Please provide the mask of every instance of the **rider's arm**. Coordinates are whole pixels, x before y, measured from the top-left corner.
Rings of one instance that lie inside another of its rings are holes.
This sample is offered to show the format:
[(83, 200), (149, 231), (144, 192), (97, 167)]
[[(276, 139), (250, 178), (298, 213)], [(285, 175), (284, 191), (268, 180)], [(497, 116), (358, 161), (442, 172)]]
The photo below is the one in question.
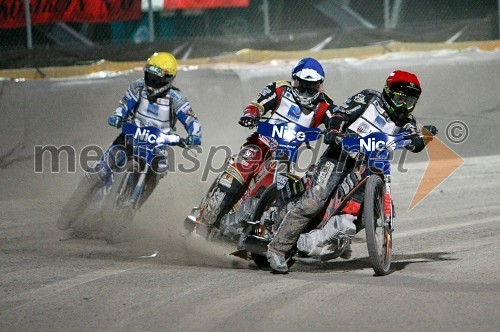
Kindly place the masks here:
[(119, 116), (124, 119), (126, 119), (136, 107), (139, 101), (141, 89), (144, 88), (144, 84), (143, 80), (137, 80), (130, 85), (125, 94), (123, 98), (120, 100), (119, 105), (113, 113), (113, 115)]
[(398, 133), (408, 133), (412, 135), (411, 141), (406, 149), (415, 153), (422, 151), (425, 147), (426, 143), (425, 139), (417, 125), (415, 118), (410, 114), (409, 121), (402, 127), (401, 127)]
[(311, 127), (315, 128), (322, 124), (328, 129), (329, 121), (332, 116), (334, 111), (337, 107), (332, 100), (326, 93), (322, 93), (320, 98), (318, 98), (318, 102), (317, 109), (314, 115), (313, 122), (311, 123)]
[(333, 112), (330, 114), (327, 113), (329, 116), (328, 126), (327, 127), (329, 131), (345, 132), (349, 126), (359, 118), (365, 111), (367, 107), (371, 101), (376, 95), (376, 91), (366, 89), (347, 99), (338, 107), (334, 108)]
[(188, 134), (193, 143), (191, 144), (197, 145), (201, 144), (201, 125), (197, 117), (193, 111), (187, 98), (180, 90), (172, 89), (169, 93), (173, 101), (173, 105), (177, 119), (181, 122)]
[(279, 103), (279, 99), (281, 98), (281, 92), (285, 87), (286, 81), (281, 82), (273, 82), (264, 87), (254, 100), (245, 108), (243, 112), (243, 116), (249, 116), (253, 118), (259, 118), (266, 114), (267, 112), (276, 108)]

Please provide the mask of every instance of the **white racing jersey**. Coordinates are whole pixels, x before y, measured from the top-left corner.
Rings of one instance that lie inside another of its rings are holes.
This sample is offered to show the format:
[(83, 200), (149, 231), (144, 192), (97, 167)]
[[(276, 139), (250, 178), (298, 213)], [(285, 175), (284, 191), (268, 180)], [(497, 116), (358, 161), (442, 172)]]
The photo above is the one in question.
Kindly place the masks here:
[(272, 114), (268, 121), (273, 124), (285, 122), (292, 122), (300, 125), (306, 127), (310, 127), (311, 123), (313, 120), (315, 112), (311, 110), (300, 107), (297, 103), (288, 89), (286, 89), (282, 95), (281, 101), (278, 107)]
[(139, 126), (153, 126), (160, 129), (164, 134), (168, 134), (175, 130), (175, 126), (177, 119), (181, 122), (189, 135), (193, 135), (201, 137), (201, 126), (196, 116), (193, 112), (187, 98), (181, 91), (174, 87), (167, 90), (164, 96), (157, 98), (155, 103), (150, 102), (147, 98), (144, 80), (140, 79), (132, 83), (127, 90), (125, 95), (122, 99), (118, 108), (114, 111), (113, 115), (118, 115), (125, 119), (131, 115), (135, 123)]
[(382, 94), (376, 90), (366, 89), (349, 98), (333, 112), (330, 122), (331, 129), (342, 131), (347, 127), (347, 131), (354, 132), (363, 137), (375, 132), (380, 132), (390, 134), (396, 134), (402, 132), (414, 133), (416, 136), (406, 148), (413, 152), (420, 152), (425, 146), (425, 141), (412, 114), (408, 115), (407, 122), (401, 127), (396, 125), (390, 118), (382, 106)]
[(396, 126), (394, 122), (385, 115), (385, 111), (380, 104), (378, 100), (376, 100), (369, 104), (365, 111), (350, 125), (349, 125), (348, 129), (359, 134), (360, 136), (364, 137), (374, 132), (381, 132), (390, 134), (394, 134), (399, 131), (399, 127)]
[[(272, 113), (269, 120), (267, 120), (269, 123), (274, 124), (286, 122), (291, 122), (295, 123), (304, 127), (310, 127), (315, 115), (315, 111), (304, 108), (301, 108), (295, 100), (289, 89), (284, 89), (280, 102), (278, 106)], [(260, 139), (267, 145), (271, 147), (276, 146), (276, 141), (272, 138), (268, 137), (260, 136)]]

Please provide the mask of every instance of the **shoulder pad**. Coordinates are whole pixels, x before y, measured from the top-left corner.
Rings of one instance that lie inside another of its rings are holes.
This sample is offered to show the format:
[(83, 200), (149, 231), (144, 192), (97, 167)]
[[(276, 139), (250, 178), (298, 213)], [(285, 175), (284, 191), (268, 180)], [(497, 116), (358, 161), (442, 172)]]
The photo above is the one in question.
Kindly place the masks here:
[(334, 103), (332, 98), (330, 98), (330, 96), (324, 92), (322, 92), (319, 97), (319, 99), (320, 99), (327, 102), (327, 103), (332, 104)]
[(171, 96), (174, 101), (178, 103), (182, 102), (182, 100), (187, 99), (183, 92), (178, 89), (179, 88), (172, 87), (168, 90), (167, 94)]
[(286, 86), (291, 87), (291, 83), (290, 81), (282, 80), (281, 81), (277, 81), (275, 82), (276, 86), (277, 87)]
[(350, 104), (363, 104), (365, 105), (369, 103), (373, 100), (373, 98), (379, 97), (380, 99), (381, 95), (380, 92), (370, 89), (365, 89), (353, 95), (344, 101), (341, 107), (346, 108), (348, 108)]
[(374, 95), (379, 97), (381, 96), (381, 92), (378, 91), (373, 89), (365, 89), (360, 92), (360, 94), (364, 94), (365, 95), (369, 98), (373, 97)]
[(142, 89), (146, 86), (145, 85), (144, 79), (138, 79), (131, 83), (130, 88), (135, 91), (140, 90), (138, 89)]

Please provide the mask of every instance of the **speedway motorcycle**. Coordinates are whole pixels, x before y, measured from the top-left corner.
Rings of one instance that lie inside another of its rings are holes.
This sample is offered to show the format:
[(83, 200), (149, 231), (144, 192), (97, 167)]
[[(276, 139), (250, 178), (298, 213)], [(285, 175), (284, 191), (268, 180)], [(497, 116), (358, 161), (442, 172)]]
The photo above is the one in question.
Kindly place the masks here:
[[(266, 121), (260, 121), (257, 126), (257, 131), (261, 136), (269, 139), (272, 143), (270, 150), (274, 150), (271, 156), (260, 165), (243, 196), (222, 219), (220, 229), (212, 229), (210, 234), (205, 237), (209, 240), (227, 240), (234, 243), (238, 242), (244, 226), (253, 219), (253, 214), (266, 189), (272, 186), (281, 186), (280, 183), (285, 182), (287, 177), (298, 178), (295, 174), (295, 166), (299, 152), (299, 148), (304, 142), (309, 149), (309, 142), (317, 140), (322, 133), (321, 129), (304, 127), (292, 122), (271, 123)], [(184, 222), (186, 229), (192, 230), (193, 226), (204, 227), (199, 221), (209, 203), (207, 198), (204, 198), (199, 207), (194, 207)], [(237, 155), (232, 155), (226, 162), (227, 166), (235, 162)], [(217, 184), (224, 171), (213, 183), (208, 191), (211, 192)], [(268, 118), (261, 118), (261, 120), (276, 120)], [(294, 188), (295, 192), (300, 192), (299, 188)]]
[[(363, 169), (365, 176), (360, 180), (359, 184), (339, 200), (338, 188), (332, 193), (329, 203), (323, 211), (310, 222), (313, 227), (306, 229), (304, 233), (324, 227), (329, 221), (339, 215), (348, 200), (354, 195), (357, 190), (364, 190), (364, 197), (358, 217), (354, 222), (356, 229), (356, 233), (364, 228), (370, 261), (376, 275), (385, 275), (389, 273), (392, 259), (392, 239), (395, 222), (395, 211), (391, 189), (391, 152), (406, 147), (410, 142), (411, 135), (407, 133), (391, 135), (383, 133), (372, 133), (364, 137), (345, 137), (338, 142), (347, 153), (358, 161)], [(311, 182), (310, 175), (300, 179), (283, 173), (287, 181), (270, 186), (262, 195), (253, 215), (253, 220), (245, 226), (238, 245), (238, 249), (247, 251), (258, 267), (270, 267), (266, 257), (267, 247), (279, 225), (287, 213), (299, 199)], [(310, 256), (299, 250), (296, 245), (288, 257), (287, 263), (290, 267), (296, 260), (307, 263), (329, 261), (342, 255), (348, 247), (348, 239), (340, 238), (331, 243), (331, 248), (326, 254)], [(300, 194), (292, 198), (288, 194), (291, 188), (304, 188)], [(236, 255), (242, 257), (241, 253)]]
[[(104, 185), (96, 185), (89, 194), (82, 194), (85, 198), (76, 204), (83, 204), (77, 208), (82, 212), (71, 225), (75, 237), (92, 237), (103, 238), (109, 243), (118, 243), (125, 228), (133, 222), (136, 213), (150, 195), (155, 186), (156, 177), (165, 175), (168, 167), (167, 160), (168, 146), (177, 145), (185, 148), (185, 141), (177, 135), (163, 135), (160, 129), (152, 126), (138, 127), (133, 121), (123, 123), (122, 133), (125, 137), (127, 144), (127, 149), (132, 149), (132, 157), (124, 157), (124, 151), (117, 153), (122, 155), (119, 162), (119, 170), (113, 171)], [(151, 167), (154, 163), (164, 171), (161, 175)], [(165, 143), (157, 144), (157, 140), (162, 134), (164, 139)]]

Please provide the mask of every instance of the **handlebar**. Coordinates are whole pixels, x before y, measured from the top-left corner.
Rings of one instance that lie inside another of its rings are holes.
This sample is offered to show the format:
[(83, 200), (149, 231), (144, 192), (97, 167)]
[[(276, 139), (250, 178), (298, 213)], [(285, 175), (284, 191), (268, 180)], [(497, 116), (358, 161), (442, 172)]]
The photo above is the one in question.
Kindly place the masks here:
[(387, 150), (394, 150), (402, 148), (408, 146), (411, 142), (412, 139), (417, 138), (424, 139), (428, 138), (432, 139), (438, 133), (438, 129), (432, 125), (426, 125), (422, 127), (422, 133), (412, 133), (404, 132), (396, 134), (376, 133), (371, 133), (363, 137), (357, 133), (353, 132), (349, 132), (341, 133), (335, 137), (335, 142), (330, 144), (343, 145), (344, 138), (356, 138), (361, 139), (368, 138), (371, 136), (381, 136), (389, 138), (392, 138), (392, 140), (385, 141), (383, 148), (379, 146), (378, 150), (384, 149)]
[(188, 147), (187, 140), (183, 138), (176, 134), (166, 134), (162, 133), (160, 129), (156, 127), (152, 126), (145, 126), (141, 127), (137, 126), (135, 122), (131, 120), (127, 120), (123, 122), (122, 133), (134, 141), (133, 145), (147, 147), (153, 149), (159, 148), (163, 148), (167, 146), (173, 146), (177, 145), (183, 148)]

